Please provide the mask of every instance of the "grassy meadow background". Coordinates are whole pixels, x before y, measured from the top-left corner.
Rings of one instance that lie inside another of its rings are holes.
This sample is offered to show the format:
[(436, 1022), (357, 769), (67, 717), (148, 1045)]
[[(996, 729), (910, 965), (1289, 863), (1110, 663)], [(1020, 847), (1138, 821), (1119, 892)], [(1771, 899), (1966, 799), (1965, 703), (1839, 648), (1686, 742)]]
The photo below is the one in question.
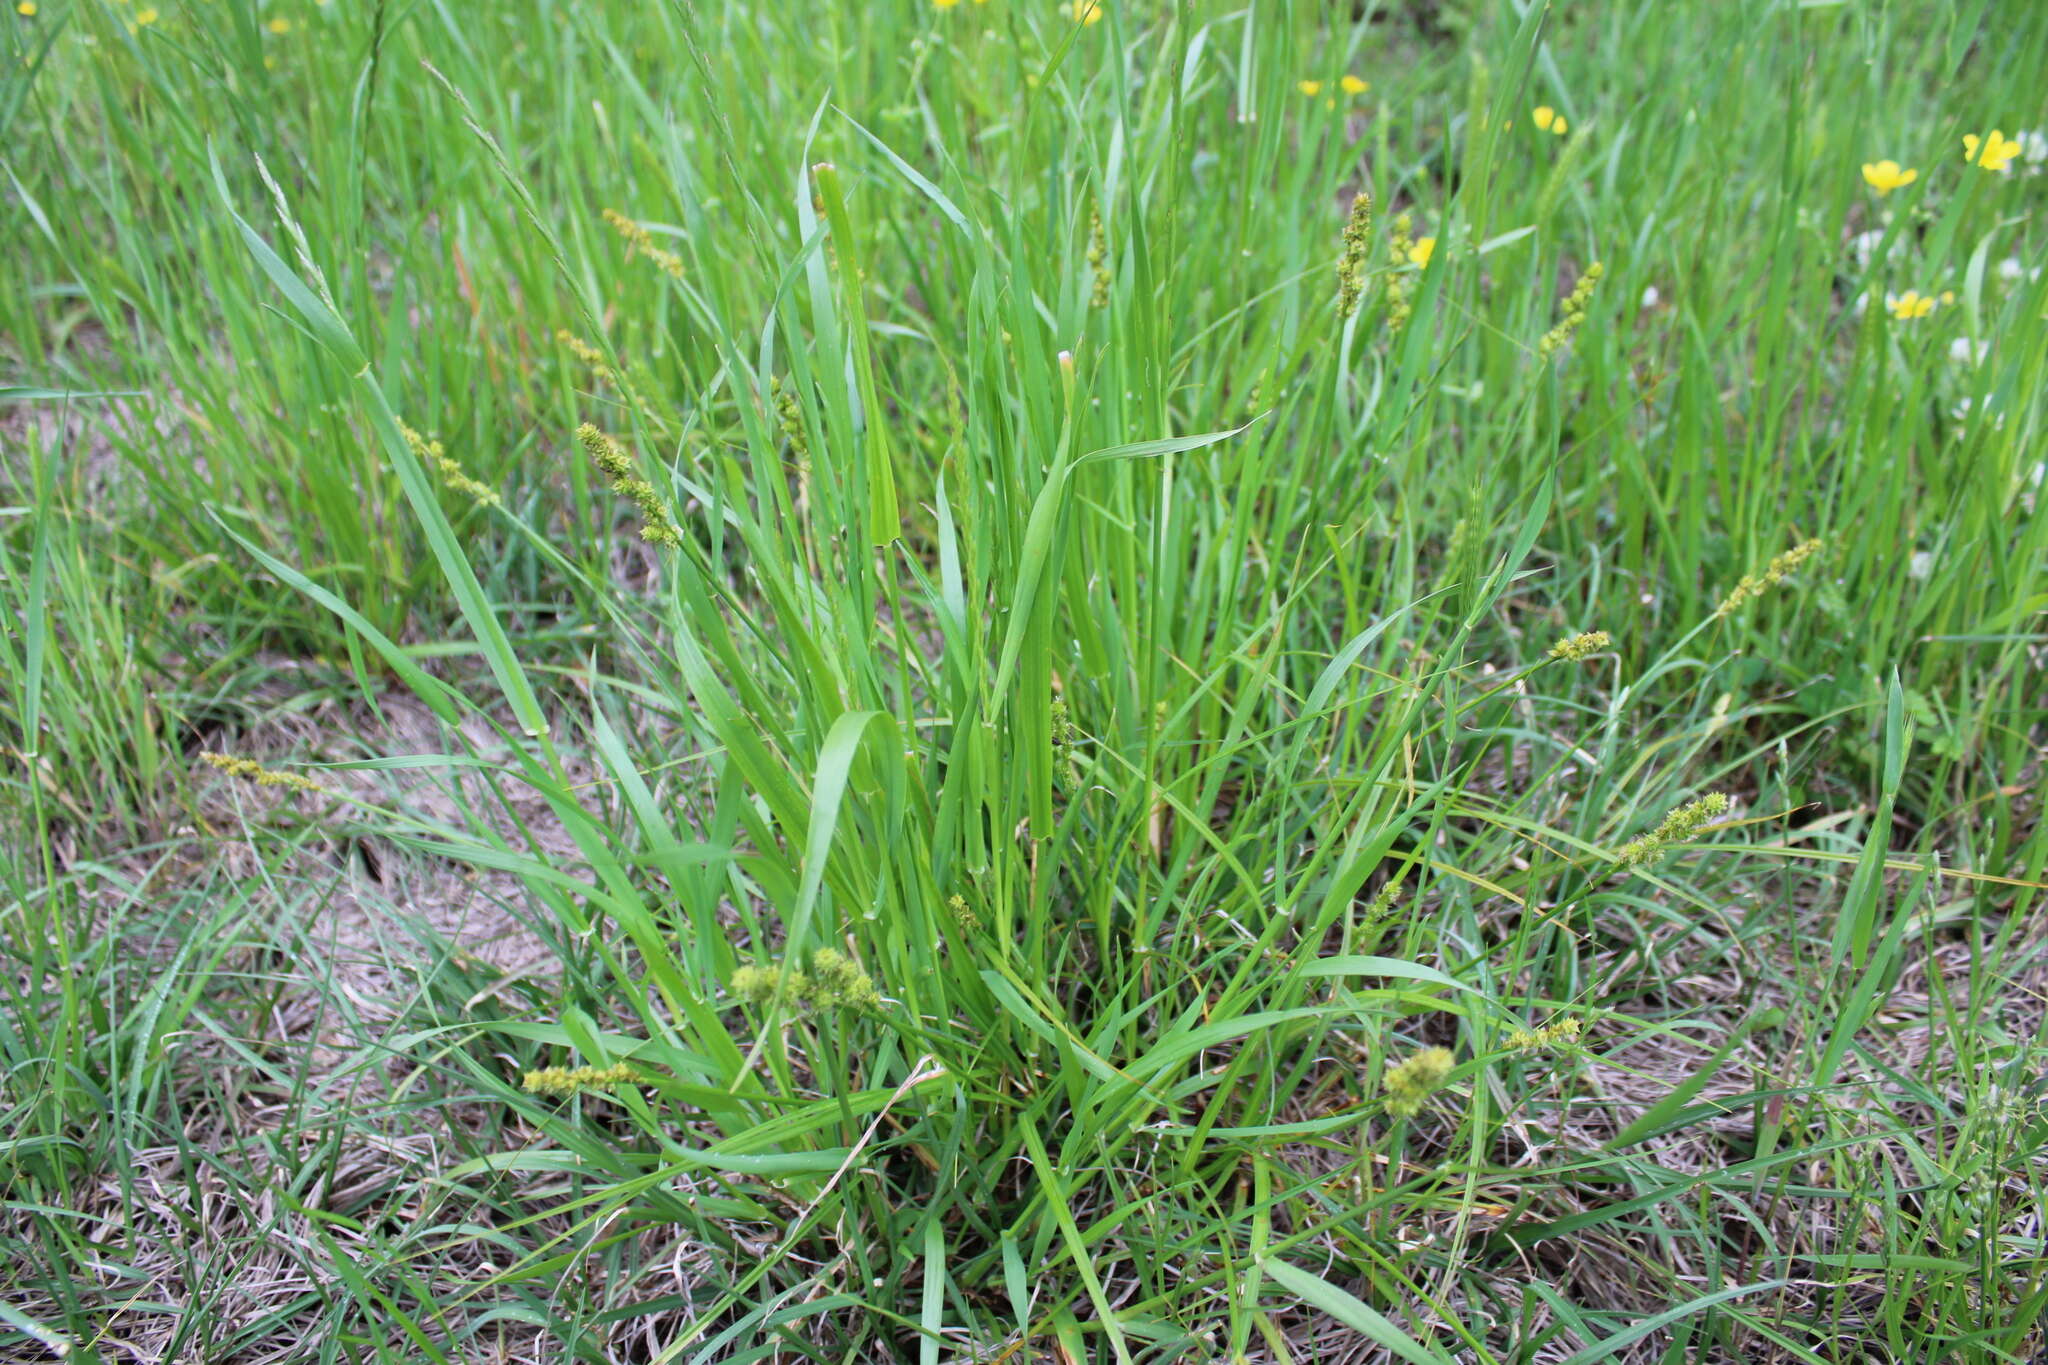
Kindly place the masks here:
[(2015, 0), (1367, 0), (556, 3), (552, 0), (9, 0), (0, 60), (0, 1360), (235, 1362), (2026, 1362), (2047, 1355), (2048, 513), (2048, 8)]

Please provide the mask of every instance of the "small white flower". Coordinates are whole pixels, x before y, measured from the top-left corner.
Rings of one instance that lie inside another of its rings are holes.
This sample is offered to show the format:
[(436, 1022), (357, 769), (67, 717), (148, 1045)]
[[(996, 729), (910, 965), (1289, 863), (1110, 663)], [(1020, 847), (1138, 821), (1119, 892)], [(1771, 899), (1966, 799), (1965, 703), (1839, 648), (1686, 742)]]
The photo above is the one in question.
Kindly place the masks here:
[(1645, 288), (1641, 296), (1640, 307), (1645, 310), (1654, 309), (1661, 301), (1661, 294), (1653, 284)]
[(1859, 266), (1868, 267), (1885, 235), (1883, 229), (1872, 229), (1856, 235), (1850, 239), (1849, 248)]
[[(1974, 400), (1969, 396), (1964, 396), (1958, 400), (1951, 412), (1952, 419), (1957, 425), (1957, 436), (1963, 435), (1963, 427), (1969, 420), (1974, 408)], [(2005, 417), (2003, 410), (1993, 410), (1988, 413), (1992, 430), (1999, 430), (2003, 428)]]
[(1918, 551), (1911, 556), (1908, 568), (1908, 576), (1916, 580), (1924, 580), (1930, 577), (1934, 561), (1933, 553), (1926, 551)]
[(1988, 342), (1980, 340), (1973, 340), (1967, 337), (1957, 337), (1950, 342), (1948, 349), (1950, 361), (1961, 364), (1981, 364), (1988, 353)]
[(2048, 135), (2039, 130), (2022, 131), (2016, 136), (2021, 148), (2020, 157), (2035, 166), (2048, 161)]

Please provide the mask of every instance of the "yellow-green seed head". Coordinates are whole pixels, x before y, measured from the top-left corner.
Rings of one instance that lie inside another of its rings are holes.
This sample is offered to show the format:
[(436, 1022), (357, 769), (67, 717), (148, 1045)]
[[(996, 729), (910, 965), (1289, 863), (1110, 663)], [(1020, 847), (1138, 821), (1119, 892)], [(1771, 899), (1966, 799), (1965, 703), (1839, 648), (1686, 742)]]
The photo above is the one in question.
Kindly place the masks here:
[(1662, 858), (1670, 846), (1687, 840), (1730, 808), (1730, 800), (1724, 793), (1712, 793), (1670, 810), (1656, 829), (1625, 844), (1616, 857), (1622, 869), (1633, 869), (1650, 865)]
[(1429, 1097), (1443, 1085), (1455, 1063), (1454, 1055), (1447, 1048), (1433, 1047), (1416, 1053), (1388, 1071), (1383, 1078), (1387, 1110), (1397, 1117), (1410, 1118), (1418, 1114)]
[(1581, 661), (1609, 647), (1612, 638), (1607, 631), (1593, 631), (1578, 634), (1560, 640), (1549, 650), (1549, 658), (1571, 662)]
[(307, 792), (320, 792), (325, 789), (317, 782), (298, 774), (266, 769), (255, 760), (209, 751), (199, 755), (202, 761), (227, 775), (268, 787), (285, 787)]
[(1576, 1018), (1566, 1018), (1533, 1030), (1518, 1027), (1509, 1033), (1507, 1043), (1510, 1048), (1519, 1051), (1557, 1050), (1567, 1051), (1577, 1047), (1581, 1032), (1581, 1022)]
[(637, 1075), (632, 1065), (623, 1062), (605, 1067), (584, 1066), (575, 1068), (547, 1067), (525, 1073), (521, 1085), (527, 1092), (561, 1099), (568, 1099), (583, 1091), (601, 1089), (633, 1083)]
[(831, 948), (819, 948), (811, 954), (811, 987), (808, 1000), (816, 1008), (872, 1009), (880, 1005), (881, 999), (868, 974), (843, 954)]

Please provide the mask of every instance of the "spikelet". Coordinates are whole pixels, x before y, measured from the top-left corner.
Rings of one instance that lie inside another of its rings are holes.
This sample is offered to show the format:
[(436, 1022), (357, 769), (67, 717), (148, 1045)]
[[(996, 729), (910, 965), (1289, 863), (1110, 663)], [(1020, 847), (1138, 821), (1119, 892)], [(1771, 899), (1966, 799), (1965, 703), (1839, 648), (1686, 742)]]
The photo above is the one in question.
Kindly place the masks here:
[(643, 226), (612, 209), (606, 208), (602, 210), (603, 219), (628, 245), (628, 261), (636, 254), (647, 258), (671, 278), (683, 278), (684, 266), (680, 257), (654, 245), (652, 237)]
[(1090, 237), (1087, 258), (1092, 272), (1091, 309), (1103, 309), (1109, 304), (1113, 278), (1108, 263), (1108, 253), (1105, 231), (1099, 211), (1091, 215)]
[(1510, 1031), (1506, 1045), (1513, 1050), (1527, 1052), (1546, 1050), (1568, 1051), (1577, 1048), (1581, 1032), (1581, 1023), (1576, 1017), (1569, 1017), (1531, 1030), (1519, 1027)]
[(777, 420), (800, 467), (808, 465), (810, 453), (800, 405), (793, 394), (783, 384), (779, 376), (771, 376), (771, 389)]
[(554, 334), (556, 341), (566, 348), (601, 380), (613, 379), (614, 375), (601, 350), (573, 334), (565, 328), (558, 328)]
[(1063, 793), (1070, 796), (1081, 787), (1081, 772), (1076, 746), (1082, 737), (1079, 728), (1072, 723), (1064, 697), (1055, 697), (1051, 703), (1050, 732), (1056, 766), (1055, 774)]
[(1402, 886), (1399, 876), (1387, 880), (1368, 904), (1359, 921), (1360, 932), (1376, 930), (1392, 917), (1400, 902)]
[(585, 1091), (630, 1084), (636, 1079), (637, 1072), (629, 1064), (622, 1062), (606, 1067), (583, 1066), (574, 1068), (548, 1067), (524, 1073), (521, 1088), (531, 1093), (565, 1100)]
[(1561, 319), (1539, 342), (1538, 350), (1541, 357), (1547, 361), (1571, 340), (1573, 335), (1584, 322), (1591, 295), (1604, 274), (1604, 265), (1596, 260), (1589, 265), (1579, 279), (1564, 305)]
[(1584, 632), (1559, 640), (1548, 652), (1548, 658), (1570, 662), (1581, 661), (1608, 647), (1612, 643), (1610, 634), (1605, 631)]
[(230, 776), (253, 782), (258, 786), (285, 787), (307, 792), (320, 792), (326, 789), (317, 782), (298, 774), (267, 769), (254, 760), (210, 751), (200, 754), (201, 761)]
[(437, 471), (445, 487), (468, 498), (478, 506), (497, 506), (501, 502), (496, 491), (468, 476), (461, 466), (448, 456), (442, 443), (428, 438), (402, 422), (398, 424), (406, 443), (420, 461)]
[[(1388, 309), (1388, 327), (1391, 332), (1398, 333), (1405, 327), (1412, 315), (1411, 280), (1405, 272), (1397, 270), (1388, 275), (1385, 286)], [(1396, 267), (1409, 263), (1416, 249), (1412, 216), (1404, 212), (1393, 220), (1389, 241), (1390, 256)]]
[(843, 954), (831, 948), (820, 948), (811, 953), (809, 1005), (817, 1009), (842, 1008), (865, 1010), (878, 1008), (882, 1000), (869, 975)]
[(1368, 191), (1361, 189), (1353, 198), (1343, 236), (1343, 250), (1338, 269), (1339, 288), (1338, 313), (1340, 319), (1348, 319), (1355, 314), (1363, 291), (1372, 217), (1372, 197)]
[(874, 1010), (883, 1002), (869, 975), (847, 956), (831, 948), (820, 948), (810, 953), (809, 970), (790, 969), (785, 980), (781, 968), (752, 964), (735, 970), (729, 986), (733, 997), (758, 1009), (773, 1003), (779, 992), (798, 1014), (833, 1009)]
[(1823, 548), (1823, 540), (1814, 537), (1773, 558), (1760, 575), (1746, 575), (1719, 605), (1714, 614), (1716, 619), (1725, 618), (1775, 585)]
[(577, 437), (601, 472), (605, 475), (612, 491), (634, 501), (642, 516), (642, 537), (652, 544), (671, 548), (680, 544), (681, 538), (665, 504), (652, 486), (635, 473), (629, 457), (614, 439), (591, 424), (585, 423), (578, 427)]
[(1652, 864), (1663, 857), (1671, 845), (1685, 841), (1706, 825), (1726, 812), (1730, 806), (1730, 799), (1723, 793), (1712, 793), (1671, 810), (1656, 829), (1625, 844), (1616, 857), (1622, 869), (1634, 869)]
[(1388, 1112), (1399, 1118), (1411, 1118), (1418, 1114), (1429, 1097), (1443, 1085), (1455, 1063), (1454, 1055), (1447, 1048), (1431, 1047), (1416, 1053), (1388, 1071), (1382, 1081)]

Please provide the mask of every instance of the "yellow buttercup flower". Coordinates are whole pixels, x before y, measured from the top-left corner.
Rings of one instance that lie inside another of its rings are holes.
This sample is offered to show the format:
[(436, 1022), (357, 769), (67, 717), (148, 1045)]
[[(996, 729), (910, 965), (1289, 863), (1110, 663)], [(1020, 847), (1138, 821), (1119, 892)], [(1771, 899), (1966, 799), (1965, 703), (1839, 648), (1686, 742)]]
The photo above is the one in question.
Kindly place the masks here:
[(1347, 73), (1340, 78), (1339, 85), (1343, 92), (1350, 95), (1358, 95), (1364, 93), (1371, 88), (1369, 82), (1355, 75)]
[(1100, 22), (1104, 16), (1102, 0), (1073, 0), (1064, 8), (1074, 22), (1087, 26)]
[(1865, 163), (1862, 167), (1862, 175), (1868, 185), (1881, 197), (1917, 180), (1917, 169), (1902, 168), (1896, 161), (1886, 159), (1871, 163)]
[(933, 3), (936, 8), (943, 10), (950, 9), (958, 5), (959, 0), (933, 0)]
[(38, 7), (34, 0), (20, 0), (16, 7), (17, 13), (24, 17), (34, 17), (38, 11)]
[(290, 31), (292, 25), (288, 19), (281, 17), (277, 17), (268, 21), (266, 27), (270, 33), (281, 35)]
[(1567, 119), (1550, 106), (1537, 106), (1532, 111), (1532, 120), (1539, 130), (1561, 136), (1568, 132), (1569, 125)]
[(139, 26), (145, 26), (155, 23), (159, 17), (158, 11), (154, 8), (145, 8), (138, 11), (135, 16), (135, 23)]
[(2022, 151), (2022, 145), (2018, 140), (2006, 138), (2000, 129), (1992, 129), (1983, 139), (1975, 134), (1965, 135), (1963, 139), (1967, 161), (1984, 169), (1999, 172), (2009, 171), (2012, 160)]
[(1934, 297), (1922, 295), (1912, 289), (1902, 294), (1887, 296), (1886, 302), (1888, 310), (1896, 319), (1907, 320), (1923, 318), (1931, 314), (1937, 304)]
[(1298, 82), (1298, 89), (1305, 96), (1312, 97), (1320, 93), (1324, 85), (1320, 80), (1312, 79), (1305, 79)]
[(1426, 268), (1431, 260), (1437, 241), (1434, 236), (1425, 236), (1415, 240), (1408, 252), (1408, 260), (1418, 267)]

